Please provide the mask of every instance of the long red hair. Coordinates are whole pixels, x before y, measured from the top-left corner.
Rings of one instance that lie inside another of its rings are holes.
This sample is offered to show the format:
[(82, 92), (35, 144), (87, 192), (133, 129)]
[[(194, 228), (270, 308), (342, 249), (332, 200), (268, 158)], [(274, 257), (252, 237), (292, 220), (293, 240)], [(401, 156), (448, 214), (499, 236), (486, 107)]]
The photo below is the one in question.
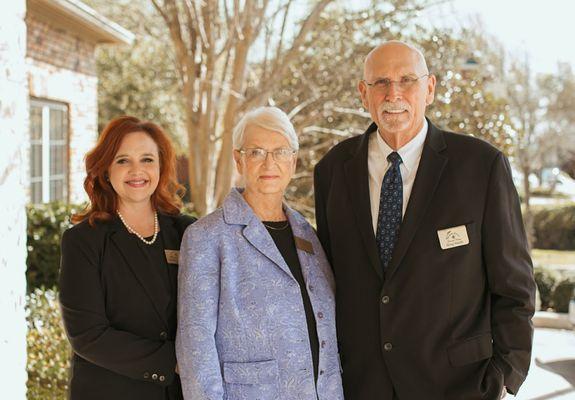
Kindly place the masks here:
[(158, 185), (151, 197), (152, 206), (158, 211), (166, 214), (175, 215), (179, 214), (182, 206), (181, 198), (185, 190), (176, 180), (176, 157), (171, 141), (164, 131), (157, 124), (147, 121), (143, 121), (131, 116), (121, 116), (110, 121), (106, 126), (100, 136), (95, 147), (86, 154), (85, 161), (87, 175), (84, 181), (84, 188), (89, 198), (90, 203), (86, 211), (72, 216), (72, 222), (77, 223), (87, 219), (92, 226), (98, 221), (110, 220), (116, 212), (118, 205), (117, 195), (108, 179), (108, 171), (119, 148), (123, 139), (127, 134), (135, 132), (144, 132), (152, 138), (158, 147), (160, 166), (160, 175)]

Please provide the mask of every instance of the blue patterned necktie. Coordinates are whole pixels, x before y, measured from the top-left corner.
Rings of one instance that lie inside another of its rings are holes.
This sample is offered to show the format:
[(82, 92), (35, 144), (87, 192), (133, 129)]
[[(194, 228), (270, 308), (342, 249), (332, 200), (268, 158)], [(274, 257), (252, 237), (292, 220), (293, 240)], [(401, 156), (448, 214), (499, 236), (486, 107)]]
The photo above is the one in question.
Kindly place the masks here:
[(401, 157), (397, 152), (393, 152), (388, 155), (387, 159), (391, 164), (384, 176), (381, 189), (376, 234), (376, 242), (378, 247), (380, 259), (384, 270), (388, 265), (391, 259), (393, 250), (397, 239), (402, 219), (403, 193), (403, 185), (400, 171)]

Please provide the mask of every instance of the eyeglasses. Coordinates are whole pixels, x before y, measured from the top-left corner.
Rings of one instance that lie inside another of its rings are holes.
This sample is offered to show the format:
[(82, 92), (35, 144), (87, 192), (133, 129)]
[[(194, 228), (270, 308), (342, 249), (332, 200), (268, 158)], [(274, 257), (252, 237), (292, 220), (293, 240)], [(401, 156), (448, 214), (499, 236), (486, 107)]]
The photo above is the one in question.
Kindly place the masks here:
[(421, 76), (403, 76), (400, 80), (396, 81), (386, 78), (378, 79), (371, 83), (364, 80), (363, 82), (367, 85), (377, 90), (385, 91), (389, 90), (392, 84), (396, 84), (401, 90), (405, 91), (411, 89), (421, 78), (429, 76), (429, 73)]
[(288, 162), (292, 160), (293, 155), (295, 155), (296, 151), (292, 149), (288, 148), (281, 148), (269, 151), (261, 148), (247, 148), (238, 150), (241, 154), (246, 156), (247, 160), (253, 162), (262, 162), (266, 160), (268, 154), (272, 154), (273, 160), (277, 162)]

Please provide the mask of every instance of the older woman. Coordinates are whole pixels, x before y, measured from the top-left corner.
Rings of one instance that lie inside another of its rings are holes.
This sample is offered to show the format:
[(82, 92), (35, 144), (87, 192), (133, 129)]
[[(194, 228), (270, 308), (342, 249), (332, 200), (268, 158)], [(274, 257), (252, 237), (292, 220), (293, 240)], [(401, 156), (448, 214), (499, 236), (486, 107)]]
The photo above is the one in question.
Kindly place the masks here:
[(178, 251), (183, 231), (194, 219), (180, 213), (181, 201), (178, 193), (181, 187), (176, 183), (175, 156), (170, 140), (158, 125), (127, 116), (114, 119), (105, 127), (95, 147), (86, 156), (86, 179), (83, 183), (91, 203), (86, 212), (72, 217), (76, 225), (64, 232), (62, 240), (62, 257), (60, 279), (60, 300), (64, 325), (73, 350), (69, 398), (73, 400), (119, 399), (126, 400), (177, 400), (182, 398), (180, 383), (176, 371), (175, 340), (176, 328), (176, 295)]
[(293, 127), (285, 113), (275, 107), (261, 107), (245, 115), (234, 130), (234, 157), (237, 168), (245, 183), (245, 189), (233, 189), (220, 208), (191, 226), (184, 235), (180, 256), (178, 307), (178, 331), (176, 339), (176, 351), (185, 399), (193, 400), (337, 400), (343, 398), (335, 328), (334, 281), (330, 267), (313, 229), (303, 217), (283, 202), (284, 193), (296, 168), (298, 141)]

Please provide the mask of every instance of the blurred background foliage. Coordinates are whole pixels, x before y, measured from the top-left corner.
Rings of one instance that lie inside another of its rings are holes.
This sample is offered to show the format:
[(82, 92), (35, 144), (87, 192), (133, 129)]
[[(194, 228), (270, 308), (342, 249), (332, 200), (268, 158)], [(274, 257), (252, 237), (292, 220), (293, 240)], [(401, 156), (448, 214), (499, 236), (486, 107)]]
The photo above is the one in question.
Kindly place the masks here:
[[(318, 160), (336, 143), (364, 131), (370, 123), (370, 116), (362, 107), (357, 90), (357, 82), (362, 76), (364, 56), (376, 45), (387, 39), (403, 39), (417, 44), (424, 52), (431, 72), (437, 76), (435, 101), (428, 110), (428, 117), (442, 128), (479, 137), (501, 148), (510, 158), (515, 169), (525, 176), (533, 174), (540, 176), (545, 168), (559, 166), (575, 179), (575, 75), (571, 65), (559, 64), (556, 72), (537, 76), (531, 72), (529, 59), (512, 55), (477, 22), (458, 30), (429, 28), (417, 23), (416, 17), (434, 0), (396, 0), (374, 1), (363, 9), (349, 8), (348, 2), (332, 1), (305, 38), (296, 60), (289, 64), (288, 73), (274, 78), (272, 94), (265, 98), (264, 104), (276, 105), (288, 113), (301, 137), (298, 169), (288, 193), (289, 202), (313, 222), (314, 210), (312, 171)], [(99, 128), (118, 115), (127, 114), (155, 121), (166, 129), (177, 145), (179, 179), (187, 185), (189, 160), (182, 81), (168, 29), (150, 0), (83, 0), (91, 7), (134, 33), (137, 38), (131, 46), (100, 47), (97, 53)], [(56, 286), (58, 273), (60, 234), (70, 225), (69, 217), (79, 206), (52, 204), (28, 207), (28, 347), (29, 399), (64, 399), (70, 351), (60, 321)], [(531, 242), (536, 248), (575, 250), (574, 206), (530, 208), (531, 182), (525, 178), (518, 186), (523, 201), (527, 227)], [(564, 312), (573, 289), (573, 278), (538, 265), (535, 275), (541, 296), (541, 308)], [(278, 26), (271, 24), (266, 26), (251, 50), (242, 96), (247, 99), (259, 90), (268, 65), (263, 55), (267, 50), (266, 43), (273, 42)], [(186, 212), (194, 212), (194, 204), (187, 203)]]
[(58, 202), (53, 203), (31, 205), (27, 205), (27, 266), (26, 275), (29, 292), (37, 288), (52, 288), (56, 286), (58, 281), (58, 272), (60, 260), (60, 243), (62, 232), (72, 226), (70, 216), (80, 210), (81, 206), (68, 205)]
[(99, 46), (97, 52), (97, 68), (99, 80), (98, 91), (98, 126), (100, 132), (107, 122), (120, 115), (128, 114), (156, 122), (165, 129), (176, 143), (180, 152), (184, 152), (182, 140), (185, 136), (183, 114), (183, 99), (179, 93), (178, 73), (175, 67), (173, 49), (168, 45), (169, 33), (165, 28), (162, 21), (154, 10), (149, 0), (87, 0), (83, 2), (96, 9), (100, 13), (135, 34), (135, 40), (131, 46)]
[(27, 283), (28, 287), (26, 299), (27, 335), (27, 365), (28, 379), (27, 383), (28, 399), (65, 399), (68, 383), (69, 365), (71, 350), (63, 328), (57, 294), (57, 288), (60, 260), (60, 242), (62, 233), (71, 226), (70, 217), (83, 207), (54, 202), (45, 204), (27, 206)]
[[(300, 135), (301, 147), (298, 171), (287, 195), (294, 206), (313, 220), (312, 168), (315, 164), (335, 143), (364, 131), (370, 122), (369, 114), (362, 108), (356, 86), (362, 75), (363, 59), (370, 49), (387, 39), (403, 39), (417, 44), (426, 56), (430, 70), (437, 78), (435, 101), (427, 112), (433, 122), (445, 129), (476, 136), (493, 143), (508, 155), (519, 172), (526, 175), (560, 164), (575, 177), (575, 140), (571, 130), (575, 123), (575, 77), (569, 64), (559, 64), (556, 73), (535, 76), (530, 70), (529, 59), (510, 54), (495, 37), (489, 35), (479, 21), (458, 30), (431, 28), (417, 22), (421, 11), (436, 3), (431, 0), (390, 0), (372, 2), (363, 9), (352, 8), (344, 1), (332, 1), (306, 37), (297, 59), (289, 65), (289, 73), (274, 78), (272, 94), (266, 98), (264, 104), (277, 105), (289, 114)], [(122, 47), (101, 47), (98, 53), (99, 93), (99, 127), (115, 116), (125, 113), (156, 121), (165, 127), (179, 145), (180, 180), (188, 182), (188, 148), (181, 80), (169, 31), (149, 0), (85, 0), (91, 7), (137, 34), (133, 45)], [(260, 88), (269, 66), (266, 55), (279, 27), (271, 23), (262, 30), (261, 37), (252, 45), (242, 98), (251, 98)], [(531, 224), (529, 187), (525, 196), (528, 231), (532, 231)], [(525, 180), (519, 190), (524, 191), (529, 182)]]
[(27, 350), (28, 354), (27, 365), (28, 380), (27, 385), (27, 399), (62, 400), (66, 398), (71, 351), (62, 324), (56, 289), (35, 288), (27, 296), (27, 324), (28, 328), (27, 339)]

